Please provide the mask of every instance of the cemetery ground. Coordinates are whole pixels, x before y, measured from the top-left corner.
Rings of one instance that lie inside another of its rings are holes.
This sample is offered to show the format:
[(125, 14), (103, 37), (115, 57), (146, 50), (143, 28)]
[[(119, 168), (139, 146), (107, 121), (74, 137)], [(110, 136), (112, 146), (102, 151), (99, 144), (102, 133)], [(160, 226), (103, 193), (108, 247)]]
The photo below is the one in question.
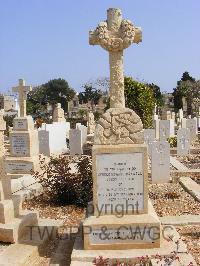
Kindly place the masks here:
[[(199, 217), (200, 211), (200, 205), (198, 201), (181, 186), (178, 181), (164, 184), (151, 184), (151, 180), (149, 180), (149, 196), (159, 217), (163, 218), (167, 218), (167, 221), (174, 220), (170, 217), (174, 217), (177, 222), (173, 223), (179, 233), (181, 238), (187, 245), (188, 252), (193, 255), (198, 265), (200, 265), (200, 221), (196, 223), (194, 217)], [(48, 218), (57, 220), (61, 220), (65, 230), (60, 232), (59, 239), (54, 240), (49, 243), (43, 257), (41, 257), (37, 265), (48, 265), (54, 258), (60, 246), (61, 241), (65, 247), (64, 265), (70, 265), (70, 257), (73, 247), (74, 237), (69, 237), (64, 241), (60, 240), (60, 236), (66, 235), (66, 227), (67, 229), (67, 233), (73, 235), (80, 223), (84, 220), (86, 213), (86, 208), (78, 206), (75, 204), (58, 204), (48, 197), (49, 196), (44, 193), (31, 199), (24, 200), (23, 208), (31, 211), (35, 210), (39, 211), (39, 216), (42, 218)], [(5, 246), (1, 246), (1, 251), (7, 247)], [(68, 161), (69, 156), (65, 156)], [(92, 159), (88, 155), (87, 158)], [(163, 223), (167, 225), (167, 222)], [(193, 159), (193, 155), (191, 155)]]

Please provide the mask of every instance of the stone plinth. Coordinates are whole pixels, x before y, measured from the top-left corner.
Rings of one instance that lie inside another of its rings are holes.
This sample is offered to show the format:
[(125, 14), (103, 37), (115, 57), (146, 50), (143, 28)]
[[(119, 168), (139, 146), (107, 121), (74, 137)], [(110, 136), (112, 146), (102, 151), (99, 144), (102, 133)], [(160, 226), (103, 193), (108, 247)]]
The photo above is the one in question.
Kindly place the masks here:
[[(143, 144), (122, 144), (118, 145), (93, 145), (93, 201), (94, 215), (86, 219), (83, 224), (84, 232), (84, 248), (97, 250), (143, 248), (152, 248), (160, 246), (160, 236), (154, 239), (160, 233), (160, 222), (152, 207), (148, 202), (148, 187), (147, 150), (147, 146)], [(144, 238), (136, 237), (131, 238), (131, 233), (137, 231), (135, 234), (144, 233)], [(106, 239), (101, 237), (105, 229), (110, 238)], [(147, 234), (151, 231), (150, 236)]]
[[(155, 248), (160, 247), (160, 222), (151, 204), (149, 203), (148, 213), (144, 214), (136, 215), (125, 215), (120, 218), (113, 215), (104, 215), (99, 217), (93, 216), (86, 219), (83, 224), (84, 238), (84, 248), (87, 250), (113, 250), (117, 249), (121, 250), (125, 249), (146, 248)], [(141, 239), (140, 234), (144, 236)]]
[(37, 171), (39, 168), (39, 150), (38, 135), (38, 131), (34, 128), (34, 124), (33, 120), (31, 116), (21, 117), (15, 118), (13, 123), (14, 125), (12, 132), (10, 134), (10, 143), (11, 151), (10, 155), (6, 159), (6, 172), (12, 176), (17, 175), (16, 177), (20, 177), (24, 174), (29, 174), (33, 171)]

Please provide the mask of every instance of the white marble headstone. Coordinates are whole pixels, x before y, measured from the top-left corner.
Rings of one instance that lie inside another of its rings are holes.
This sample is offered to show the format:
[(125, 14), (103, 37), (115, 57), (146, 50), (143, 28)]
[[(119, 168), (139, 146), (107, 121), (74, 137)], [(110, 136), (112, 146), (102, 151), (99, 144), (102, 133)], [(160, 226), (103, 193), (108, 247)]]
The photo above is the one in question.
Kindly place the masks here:
[(165, 183), (169, 182), (170, 178), (170, 144), (166, 141), (156, 141), (152, 143), (152, 152), (151, 165), (152, 183)]
[(84, 145), (86, 143), (87, 139), (87, 127), (83, 125), (78, 124), (77, 126), (77, 130), (78, 129), (82, 131), (82, 144)]
[(56, 155), (61, 154), (68, 151), (66, 141), (66, 122), (56, 122), (52, 124), (42, 124), (42, 126), (39, 130), (38, 132), (39, 142), (39, 147), (40, 153), (41, 153), (47, 156), (50, 156), (54, 154)]
[(160, 125), (159, 130), (160, 140), (167, 140), (167, 138), (175, 136), (174, 135), (174, 120), (160, 120)]
[(190, 137), (191, 141), (195, 140), (197, 136), (197, 131), (198, 133), (197, 128), (197, 120), (193, 118), (194, 119), (187, 119), (186, 122), (186, 129), (187, 127), (190, 131)]
[(151, 150), (152, 145), (151, 145), (153, 141), (155, 141), (156, 134), (155, 133), (155, 129), (144, 129), (144, 141), (146, 145), (147, 143), (148, 149), (148, 154), (151, 158), (151, 154), (152, 148)]
[(189, 154), (190, 152), (190, 130), (185, 128), (180, 128), (179, 130), (178, 128), (177, 137), (177, 155), (180, 156), (184, 156)]

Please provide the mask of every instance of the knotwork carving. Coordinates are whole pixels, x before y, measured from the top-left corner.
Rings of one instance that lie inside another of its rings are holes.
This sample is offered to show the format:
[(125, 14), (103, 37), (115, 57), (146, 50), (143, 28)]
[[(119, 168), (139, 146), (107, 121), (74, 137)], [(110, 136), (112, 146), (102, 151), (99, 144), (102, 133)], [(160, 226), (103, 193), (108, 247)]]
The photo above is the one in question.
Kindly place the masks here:
[(94, 140), (94, 144), (124, 144), (143, 143), (143, 126), (141, 121), (139, 117), (133, 110), (126, 108), (111, 108), (101, 117), (97, 124), (95, 132)]

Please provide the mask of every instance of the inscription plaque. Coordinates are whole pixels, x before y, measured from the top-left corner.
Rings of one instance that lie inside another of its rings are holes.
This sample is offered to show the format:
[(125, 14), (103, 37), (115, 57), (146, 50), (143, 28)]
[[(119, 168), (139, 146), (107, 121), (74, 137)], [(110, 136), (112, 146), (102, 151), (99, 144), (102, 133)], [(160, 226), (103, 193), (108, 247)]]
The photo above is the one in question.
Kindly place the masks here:
[(18, 135), (16, 136), (12, 136), (12, 144), (11, 142), (12, 147), (13, 155), (22, 156), (28, 156), (28, 151), (29, 153), (28, 146), (28, 140), (27, 136), (22, 135)]
[(143, 161), (143, 153), (139, 153), (109, 154), (96, 154), (96, 164), (97, 186), (97, 199), (98, 209), (105, 213), (114, 213), (118, 212), (121, 207), (121, 211), (131, 212), (137, 214), (137, 211), (144, 211), (144, 184)]
[(130, 243), (134, 242), (141, 243), (147, 242), (148, 243), (156, 240), (155, 237), (158, 233), (155, 227), (147, 226), (144, 227), (127, 225), (125, 226), (123, 225), (118, 228), (106, 229), (104, 227), (101, 229), (96, 229), (92, 231), (89, 237), (90, 239), (90, 243), (93, 244), (104, 244), (125, 243)]
[(14, 129), (17, 130), (26, 130), (27, 128), (27, 120), (14, 120)]
[(30, 162), (7, 162), (6, 166), (8, 174), (9, 173), (30, 173), (33, 168), (33, 164)]

